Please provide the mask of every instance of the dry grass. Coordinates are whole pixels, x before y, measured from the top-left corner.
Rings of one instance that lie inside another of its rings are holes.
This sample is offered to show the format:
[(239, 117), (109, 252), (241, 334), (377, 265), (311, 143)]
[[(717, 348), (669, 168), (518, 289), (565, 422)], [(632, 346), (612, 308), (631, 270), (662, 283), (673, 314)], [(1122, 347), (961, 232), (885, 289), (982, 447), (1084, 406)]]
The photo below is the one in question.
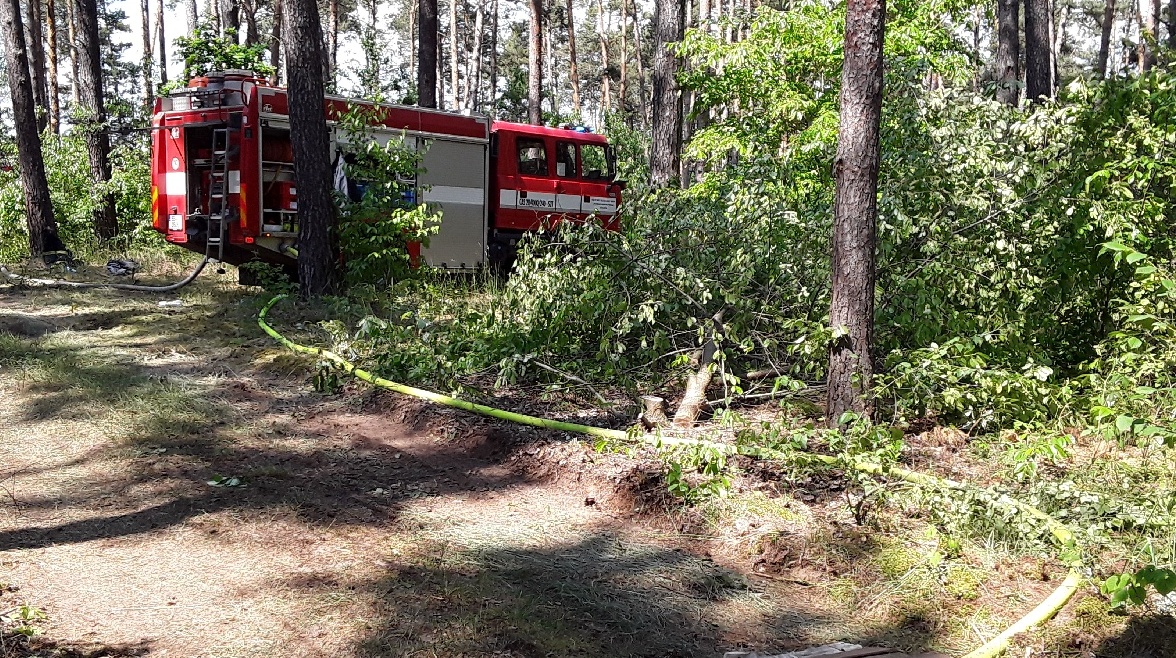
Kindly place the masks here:
[[(182, 308), (160, 308), (159, 297), (0, 288), (0, 315), (31, 317), (53, 328), (42, 335), (0, 335), (0, 580), (22, 587), (0, 596), (0, 609), (26, 602), (46, 611), (42, 637), (13, 655), (365, 656), (713, 656), (730, 647), (785, 648), (842, 640), (957, 651), (972, 648), (1045, 595), (1041, 563), (1018, 557), (999, 545), (964, 541), (959, 555), (945, 555), (941, 538), (899, 507), (885, 509), (878, 528), (856, 527), (845, 503), (845, 483), (823, 475), (746, 472), (736, 479), (733, 496), (686, 510), (666, 496), (650, 460), (593, 453), (588, 446), (540, 433), (361, 392), (325, 397), (308, 389), (311, 361), (276, 349), (253, 324), (260, 299), (215, 274), (180, 293)], [(317, 310), (283, 307), (279, 323), (313, 343)], [(967, 460), (944, 462), (959, 437), (943, 432), (927, 439), (925, 459), (966, 471)], [(238, 478), (242, 486), (210, 486), (216, 476)]]

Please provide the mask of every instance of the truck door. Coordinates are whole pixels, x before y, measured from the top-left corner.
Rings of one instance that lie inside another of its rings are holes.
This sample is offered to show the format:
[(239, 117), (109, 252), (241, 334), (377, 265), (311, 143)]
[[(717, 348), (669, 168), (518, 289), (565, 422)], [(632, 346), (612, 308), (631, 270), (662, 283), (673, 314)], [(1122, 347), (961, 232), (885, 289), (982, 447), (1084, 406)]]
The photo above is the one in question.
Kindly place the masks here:
[(187, 243), (186, 224), (188, 209), (188, 159), (185, 130), (181, 125), (182, 117), (169, 117), (168, 121), (156, 127), (152, 132), (153, 144), (152, 199), (153, 227), (165, 235), (167, 240), (174, 243)]
[(582, 212), (595, 215), (603, 226), (611, 230), (617, 228), (617, 210), (620, 188), (612, 184), (615, 177), (615, 158), (609, 146), (603, 143), (583, 143), (578, 146), (580, 159), (581, 175)]
[(513, 175), (505, 175), (501, 192), (501, 220), (497, 227), (518, 230), (532, 230), (540, 228), (549, 216), (558, 214), (556, 180), (553, 174), (552, 149), (545, 137), (516, 134), (513, 141), (513, 149), (505, 153), (499, 152), (499, 163), (505, 158), (510, 158), (514, 167)]
[(555, 188), (557, 209), (561, 215), (569, 216), (573, 219), (582, 219), (582, 185), (579, 171), (576, 144), (568, 141), (556, 140), (555, 145), (555, 172), (556, 183)]

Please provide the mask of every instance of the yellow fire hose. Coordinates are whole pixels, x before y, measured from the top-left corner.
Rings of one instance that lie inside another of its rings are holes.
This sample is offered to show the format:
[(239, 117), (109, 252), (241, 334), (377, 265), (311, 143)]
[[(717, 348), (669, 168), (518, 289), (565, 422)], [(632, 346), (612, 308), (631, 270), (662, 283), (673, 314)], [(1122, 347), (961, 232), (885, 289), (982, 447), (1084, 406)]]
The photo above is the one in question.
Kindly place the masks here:
[[(738, 446), (708, 441), (645, 436), (628, 432), (542, 418), (498, 409), (384, 379), (358, 367), (332, 351), (301, 345), (289, 340), (267, 324), (266, 317), (271, 308), (287, 295), (276, 295), (259, 312), (258, 323), (263, 331), (284, 346), (296, 352), (314, 355), (333, 363), (349, 374), (376, 386), (444, 405), (503, 420), (536, 427), (582, 434), (619, 441), (634, 439), (655, 445), (696, 446), (710, 448), (726, 454), (745, 454), (770, 459), (788, 459), (782, 452), (768, 449), (754, 449), (740, 453)], [(1069, 562), (1070, 571), (1061, 585), (1037, 606), (1007, 629), (962, 658), (992, 658), (1004, 654), (1015, 636), (1038, 626), (1049, 620), (1072, 598), (1082, 581), (1080, 560), (1074, 559)], [(887, 467), (863, 461), (845, 462), (839, 458), (813, 453), (803, 453), (806, 458), (833, 467), (848, 467), (869, 474), (894, 477), (924, 487), (965, 491), (979, 489), (967, 484), (895, 467)], [(1013, 507), (1043, 522), (1061, 550), (1073, 550), (1076, 538), (1068, 527), (1035, 507), (1002, 494), (995, 501)]]

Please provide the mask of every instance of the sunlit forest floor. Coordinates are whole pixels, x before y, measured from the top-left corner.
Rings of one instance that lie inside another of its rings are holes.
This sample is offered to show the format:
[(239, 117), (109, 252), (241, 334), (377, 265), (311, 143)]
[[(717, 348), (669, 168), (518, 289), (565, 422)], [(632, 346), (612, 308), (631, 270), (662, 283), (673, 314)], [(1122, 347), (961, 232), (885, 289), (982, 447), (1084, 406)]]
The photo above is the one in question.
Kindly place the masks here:
[[(264, 296), (236, 286), (231, 275), (208, 274), (185, 290), (167, 296), (0, 287), (0, 613), (33, 637), (5, 634), (0, 656), (717, 656), (729, 648), (788, 649), (839, 640), (961, 655), (994, 635), (1049, 594), (1065, 570), (1050, 560), (1011, 553), (997, 545), (970, 544), (950, 564), (940, 561), (940, 540), (925, 520), (898, 516), (858, 527), (837, 477), (788, 478), (747, 464), (727, 497), (688, 507), (666, 495), (659, 463), (643, 455), (602, 454), (564, 435), (499, 424), (347, 384), (338, 393), (317, 393), (309, 382), (317, 363), (279, 349), (254, 323)], [(1172, 629), (1151, 619), (1107, 616), (1102, 601), (1084, 592), (1044, 634), (1025, 639), (1024, 648), (1063, 647), (1045, 655), (1158, 655)], [(950, 463), (952, 435), (932, 431), (922, 446), (942, 468), (977, 469), (983, 464)], [(313, 342), (313, 311), (288, 309), (274, 323)]]

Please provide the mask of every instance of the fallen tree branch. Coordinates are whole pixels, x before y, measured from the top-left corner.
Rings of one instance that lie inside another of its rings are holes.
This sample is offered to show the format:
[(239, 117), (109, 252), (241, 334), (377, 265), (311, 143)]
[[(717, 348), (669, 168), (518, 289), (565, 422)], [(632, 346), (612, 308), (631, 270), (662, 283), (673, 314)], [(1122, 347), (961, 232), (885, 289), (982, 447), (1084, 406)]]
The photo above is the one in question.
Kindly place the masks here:
[[(659, 449), (665, 446), (705, 448), (729, 455), (737, 454), (789, 463), (802, 462), (836, 468), (846, 468), (882, 477), (890, 477), (924, 487), (983, 493), (990, 503), (1010, 506), (1042, 522), (1062, 551), (1070, 552), (1075, 546), (1075, 535), (1067, 526), (1039, 509), (1005, 494), (964, 484), (953, 480), (907, 470), (894, 466), (801, 451), (789, 454), (774, 449), (743, 446), (711, 441), (665, 437), (658, 434), (646, 435), (546, 419), (492, 408), (383, 379), (363, 370), (329, 350), (303, 346), (288, 340), (265, 322), (268, 311), (286, 295), (278, 295), (269, 301), (259, 313), (258, 324), (269, 335), (284, 346), (297, 352), (317, 355), (336, 364), (347, 372), (374, 385), (441, 404), (520, 424), (589, 435), (614, 440), (632, 439)], [(994, 658), (1004, 653), (1015, 636), (1040, 625), (1054, 616), (1073, 596), (1083, 581), (1081, 560), (1076, 558), (1066, 561), (1071, 570), (1060, 586), (1032, 610), (1000, 634), (962, 658)]]

